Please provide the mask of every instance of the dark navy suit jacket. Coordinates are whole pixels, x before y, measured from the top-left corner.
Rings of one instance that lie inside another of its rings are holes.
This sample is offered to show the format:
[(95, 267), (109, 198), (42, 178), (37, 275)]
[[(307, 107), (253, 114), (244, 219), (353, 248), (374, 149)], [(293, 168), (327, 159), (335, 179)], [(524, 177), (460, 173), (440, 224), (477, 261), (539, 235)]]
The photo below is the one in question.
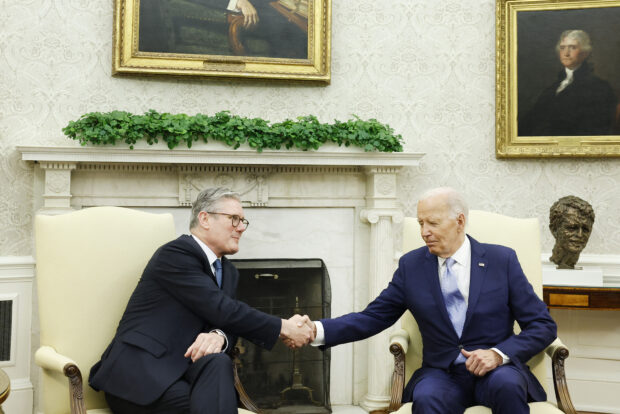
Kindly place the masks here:
[[(556, 326), (549, 314), (545, 304), (537, 297), (522, 270), (514, 250), (502, 246), (480, 243), (470, 237), (471, 247), (471, 265), (470, 288), (466, 318), (461, 338), (458, 337), (449, 318), (441, 291), (438, 274), (438, 259), (425, 247), (414, 250), (401, 257), (398, 268), (387, 288), (361, 312), (348, 314), (334, 319), (321, 320), (324, 327), (326, 347), (367, 338), (391, 326), (406, 310), (410, 310), (419, 326), (423, 342), (423, 363), (421, 368), (414, 373), (403, 395), (404, 401), (410, 401), (415, 382), (428, 367), (447, 369), (460, 353), (461, 346), (467, 350), (484, 349), (495, 347), (510, 357), (511, 361), (526, 375), (528, 382), (528, 392), (533, 401), (546, 400), (546, 395), (542, 387), (524, 363), (541, 351), (556, 338)], [(522, 329), (519, 335), (513, 334), (513, 326), (516, 319)]]
[(263, 347), (270, 349), (278, 339), (281, 328), (281, 319), (261, 312), (241, 302), (234, 299), (239, 276), (238, 271), (226, 258), (222, 258), (223, 276), (222, 290), (218, 287), (205, 253), (191, 236), (184, 235), (159, 248), (148, 263), (137, 286), (132, 295), (113, 339), (99, 361), (90, 370), (89, 384), (94, 388), (141, 405), (147, 405), (157, 400), (171, 384), (181, 378), (192, 362), (190, 358), (185, 358), (184, 354), (199, 333), (218, 328), (227, 333), (229, 348), (233, 347), (237, 336), (241, 336)]

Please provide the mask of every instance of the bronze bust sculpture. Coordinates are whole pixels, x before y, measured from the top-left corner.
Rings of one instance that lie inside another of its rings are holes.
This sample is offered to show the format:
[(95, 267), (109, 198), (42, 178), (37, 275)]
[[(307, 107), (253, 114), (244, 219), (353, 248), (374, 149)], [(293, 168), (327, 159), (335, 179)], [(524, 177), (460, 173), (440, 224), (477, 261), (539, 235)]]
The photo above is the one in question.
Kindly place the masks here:
[(590, 236), (595, 217), (592, 206), (584, 200), (575, 196), (567, 196), (559, 199), (550, 207), (549, 226), (552, 234), (556, 240), (550, 260), (557, 265), (557, 269), (574, 269), (581, 252), (585, 247)]

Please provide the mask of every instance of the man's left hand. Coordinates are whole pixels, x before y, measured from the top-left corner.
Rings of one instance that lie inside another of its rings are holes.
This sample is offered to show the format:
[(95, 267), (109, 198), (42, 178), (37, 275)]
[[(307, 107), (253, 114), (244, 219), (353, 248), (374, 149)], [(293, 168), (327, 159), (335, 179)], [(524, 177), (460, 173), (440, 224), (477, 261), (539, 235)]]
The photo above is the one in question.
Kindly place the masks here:
[(217, 353), (220, 353), (225, 342), (225, 339), (220, 335), (214, 332), (209, 333), (200, 333), (195, 340), (193, 344), (189, 347), (184, 355), (186, 357), (191, 357), (192, 361), (194, 362), (206, 355)]
[(465, 365), (468, 371), (477, 376), (483, 376), (497, 367), (502, 364), (503, 358), (497, 353), (490, 349), (478, 349), (470, 352), (463, 349), (461, 349), (461, 354), (467, 358)]

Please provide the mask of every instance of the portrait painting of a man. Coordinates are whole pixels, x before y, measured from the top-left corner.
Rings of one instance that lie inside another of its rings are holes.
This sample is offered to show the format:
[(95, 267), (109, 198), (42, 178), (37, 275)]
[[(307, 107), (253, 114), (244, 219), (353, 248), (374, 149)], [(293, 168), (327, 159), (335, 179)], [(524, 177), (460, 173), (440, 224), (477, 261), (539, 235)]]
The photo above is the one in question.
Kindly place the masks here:
[(279, 80), (321, 83), (329, 83), (331, 79), (331, 0), (114, 0), (114, 11), (112, 67), (112, 75), (127, 75), (184, 76), (205, 78)]
[(520, 13), (518, 19), (518, 136), (600, 136), (620, 134), (617, 123), (619, 114), (618, 99), (620, 88), (620, 64), (617, 47), (620, 37), (617, 27), (620, 22), (620, 11), (616, 8), (541, 11)]
[(139, 37), (138, 52), (234, 56), (293, 59), (308, 59), (308, 0), (140, 0)]

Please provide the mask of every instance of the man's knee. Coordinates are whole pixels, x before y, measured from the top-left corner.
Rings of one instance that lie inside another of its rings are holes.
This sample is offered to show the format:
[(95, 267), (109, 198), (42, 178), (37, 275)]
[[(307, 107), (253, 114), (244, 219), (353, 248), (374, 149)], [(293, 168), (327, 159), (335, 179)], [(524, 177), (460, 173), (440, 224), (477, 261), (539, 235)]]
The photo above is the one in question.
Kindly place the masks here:
[(476, 387), (476, 397), (477, 403), (492, 408), (494, 413), (528, 413), (529, 409), (527, 403), (527, 380), (524, 374), (512, 365), (505, 365), (497, 368), (489, 373), (479, 381)]
[(462, 413), (465, 409), (461, 391), (457, 388), (453, 388), (449, 390), (441, 384), (434, 384), (430, 381), (420, 381), (413, 390), (413, 413), (439, 413), (443, 414), (452, 413)]
[(498, 397), (502, 398), (508, 395), (518, 397), (527, 398), (527, 382), (523, 374), (513, 367), (507, 366), (499, 367), (488, 374), (488, 378), (486, 382), (487, 392), (490, 398)]
[(192, 363), (186, 374), (186, 378), (190, 383), (194, 383), (205, 376), (215, 378), (219, 378), (220, 380), (233, 379), (233, 370), (231, 357), (224, 353), (219, 353), (215, 354), (210, 354), (203, 357)]
[(227, 354), (223, 353), (216, 353), (212, 354), (202, 357), (210, 360), (209, 364), (213, 364), (213, 366), (219, 369), (232, 369), (232, 360)]

